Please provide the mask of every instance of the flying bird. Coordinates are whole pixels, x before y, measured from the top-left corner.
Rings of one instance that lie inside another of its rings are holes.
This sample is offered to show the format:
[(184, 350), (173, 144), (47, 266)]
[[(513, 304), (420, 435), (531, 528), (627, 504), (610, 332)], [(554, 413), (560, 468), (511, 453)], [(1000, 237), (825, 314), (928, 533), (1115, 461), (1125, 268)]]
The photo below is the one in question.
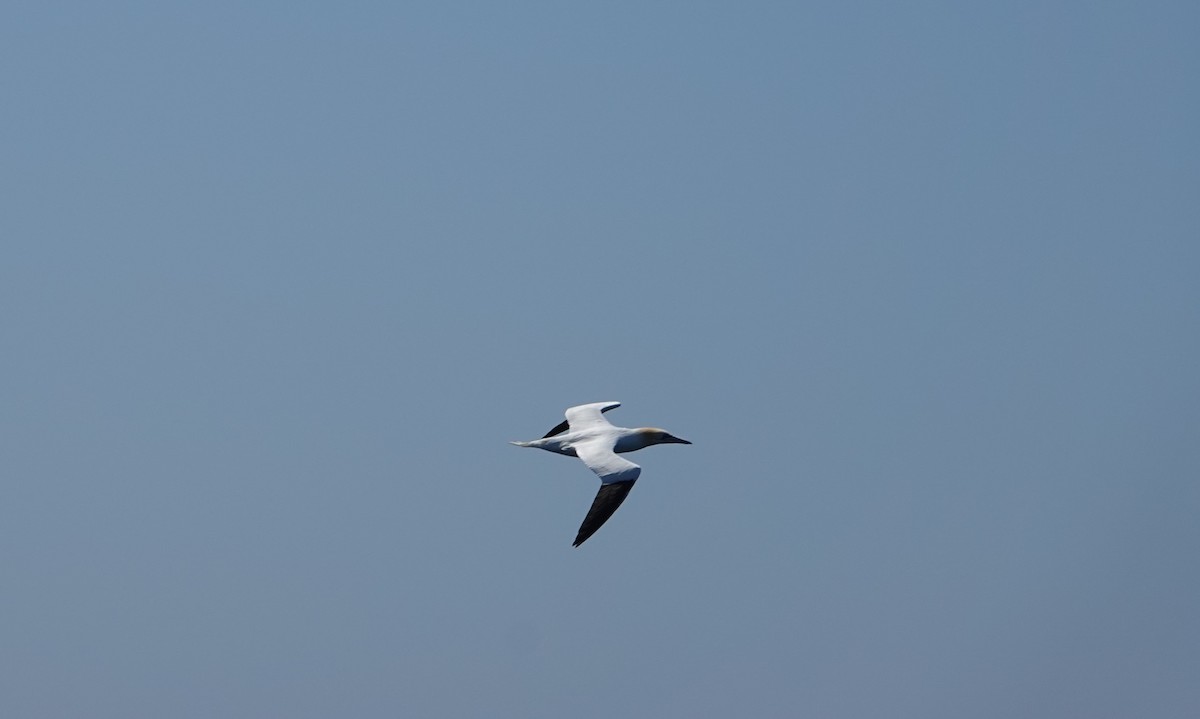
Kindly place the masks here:
[(549, 431), (543, 438), (531, 441), (510, 443), (522, 447), (533, 447), (578, 458), (601, 479), (601, 486), (578, 531), (573, 546), (578, 547), (598, 530), (624, 501), (641, 473), (640, 466), (617, 455), (653, 445), (669, 443), (692, 444), (658, 428), (622, 428), (613, 425), (601, 414), (620, 406), (619, 402), (609, 401), (574, 406), (565, 411), (566, 420)]

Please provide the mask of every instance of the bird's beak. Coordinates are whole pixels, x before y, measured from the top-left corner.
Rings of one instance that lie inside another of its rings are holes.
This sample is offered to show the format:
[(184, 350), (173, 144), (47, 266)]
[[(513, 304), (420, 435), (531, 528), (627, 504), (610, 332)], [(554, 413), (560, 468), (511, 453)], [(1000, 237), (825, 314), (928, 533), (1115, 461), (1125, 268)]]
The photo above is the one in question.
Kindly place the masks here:
[(667, 443), (675, 443), (686, 444), (688, 445), (693, 444), (689, 441), (673, 436), (669, 436), (666, 440)]

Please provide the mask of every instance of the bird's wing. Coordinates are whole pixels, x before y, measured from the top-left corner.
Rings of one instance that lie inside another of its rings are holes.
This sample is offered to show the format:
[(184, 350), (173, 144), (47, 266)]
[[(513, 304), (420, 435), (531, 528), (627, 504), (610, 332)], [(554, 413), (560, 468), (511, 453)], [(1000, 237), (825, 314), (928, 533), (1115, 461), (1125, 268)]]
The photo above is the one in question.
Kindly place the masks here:
[(601, 479), (602, 485), (581, 525), (573, 546), (579, 546), (602, 526), (623, 502), (640, 474), (641, 467), (619, 456), (614, 452), (610, 441), (602, 439), (576, 443), (574, 447), (579, 458)]
[(613, 439), (604, 437), (600, 437), (580, 442), (576, 442), (572, 445), (578, 456), (586, 466), (599, 476), (603, 484), (607, 484), (632, 481), (639, 477), (641, 470), (640, 466), (617, 455), (614, 450)]
[(565, 413), (567, 419), (549, 431), (543, 438), (554, 436), (565, 431), (569, 428), (577, 430), (593, 426), (612, 426), (601, 414), (620, 406), (619, 402), (610, 401), (581, 405), (568, 408)]
[(598, 530), (618, 508), (628, 495), (636, 480), (630, 480), (602, 485), (580, 527), (573, 543), (573, 547), (578, 547)]

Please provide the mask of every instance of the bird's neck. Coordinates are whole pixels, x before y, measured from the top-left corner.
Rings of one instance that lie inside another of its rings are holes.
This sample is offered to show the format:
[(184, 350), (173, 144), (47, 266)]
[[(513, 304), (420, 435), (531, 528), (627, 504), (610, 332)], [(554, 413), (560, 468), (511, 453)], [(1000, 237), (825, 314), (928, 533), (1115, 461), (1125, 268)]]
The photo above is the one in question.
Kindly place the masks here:
[(647, 428), (630, 429), (623, 433), (618, 439), (614, 447), (614, 451), (618, 453), (632, 452), (654, 444), (653, 436)]

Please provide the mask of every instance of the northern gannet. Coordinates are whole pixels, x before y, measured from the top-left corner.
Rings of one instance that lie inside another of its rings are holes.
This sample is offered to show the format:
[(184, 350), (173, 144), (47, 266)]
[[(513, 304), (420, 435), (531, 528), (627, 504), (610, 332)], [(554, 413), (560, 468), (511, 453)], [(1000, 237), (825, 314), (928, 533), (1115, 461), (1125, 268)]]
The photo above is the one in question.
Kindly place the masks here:
[(658, 428), (629, 428), (615, 427), (601, 414), (620, 406), (619, 402), (610, 401), (587, 404), (571, 407), (565, 411), (566, 420), (553, 428), (541, 439), (525, 442), (518, 441), (510, 443), (522, 447), (534, 447), (569, 456), (577, 457), (601, 479), (601, 487), (580, 527), (572, 546), (578, 547), (600, 528), (624, 501), (641, 472), (641, 467), (616, 455), (658, 444), (669, 443), (692, 444)]

